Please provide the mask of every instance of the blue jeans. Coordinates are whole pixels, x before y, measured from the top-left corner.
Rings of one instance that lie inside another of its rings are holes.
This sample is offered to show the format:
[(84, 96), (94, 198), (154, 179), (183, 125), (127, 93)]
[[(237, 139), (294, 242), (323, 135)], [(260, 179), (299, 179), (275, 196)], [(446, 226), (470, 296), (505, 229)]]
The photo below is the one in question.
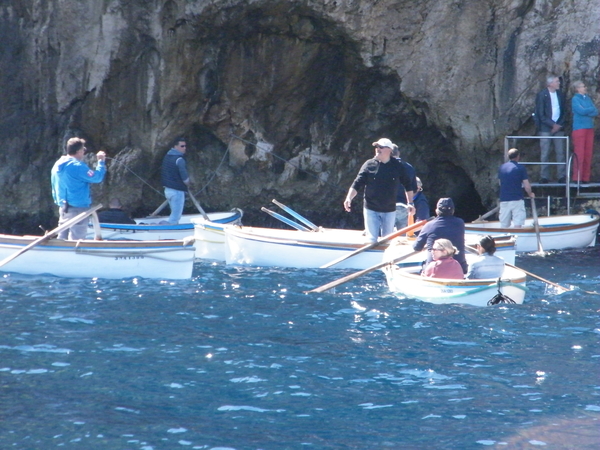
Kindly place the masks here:
[(165, 196), (168, 202), (170, 207), (171, 213), (169, 217), (168, 222), (174, 224), (178, 224), (181, 218), (183, 211), (185, 200), (185, 192), (183, 191), (165, 187), (164, 190)]
[(369, 242), (376, 242), (380, 236), (382, 237), (391, 234), (394, 230), (396, 215), (395, 211), (386, 213), (373, 211), (365, 208), (363, 210), (366, 234)]
[(399, 230), (408, 226), (408, 208), (406, 204), (400, 203), (396, 203), (396, 207), (395, 228)]

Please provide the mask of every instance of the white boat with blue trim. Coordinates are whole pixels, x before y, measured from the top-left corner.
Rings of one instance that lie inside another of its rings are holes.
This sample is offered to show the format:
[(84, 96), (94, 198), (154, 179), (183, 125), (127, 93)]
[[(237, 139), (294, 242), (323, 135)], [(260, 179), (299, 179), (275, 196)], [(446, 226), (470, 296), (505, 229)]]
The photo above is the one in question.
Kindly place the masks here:
[[(130, 240), (140, 240), (144, 241), (149, 240), (180, 239), (194, 235), (194, 221), (202, 218), (202, 214), (183, 214), (178, 224), (166, 224), (168, 216), (156, 216), (134, 219), (137, 224), (126, 224), (100, 223), (101, 234), (103, 239)], [(240, 224), (243, 214), (242, 210), (236, 208), (227, 212), (213, 212), (207, 214), (210, 222), (220, 226), (226, 224)], [(87, 238), (93, 239), (94, 234), (94, 230), (91, 222)]]
[[(570, 248), (582, 248), (595, 245), (600, 218), (597, 214), (581, 214), (577, 215), (566, 215), (542, 217), (538, 217), (540, 239), (544, 250), (560, 250)], [(516, 252), (534, 252), (538, 250), (538, 243), (533, 218), (528, 218), (522, 228), (502, 228), (499, 221), (465, 223), (465, 234), (470, 235), (486, 235), (512, 234), (517, 237)]]

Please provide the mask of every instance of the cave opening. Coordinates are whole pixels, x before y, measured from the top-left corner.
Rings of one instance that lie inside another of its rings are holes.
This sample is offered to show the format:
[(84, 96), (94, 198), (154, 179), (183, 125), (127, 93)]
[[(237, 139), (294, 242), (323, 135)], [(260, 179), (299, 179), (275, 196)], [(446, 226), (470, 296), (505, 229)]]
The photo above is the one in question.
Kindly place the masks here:
[[(343, 213), (338, 206), (362, 163), (373, 155), (371, 143), (384, 135), (399, 145), (403, 159), (413, 164), (423, 183), (433, 211), (438, 197), (454, 197), (459, 217), (470, 220), (485, 212), (473, 182), (461, 166), (458, 154), (448, 133), (439, 131), (428, 117), (428, 105), (422, 101), (405, 97), (397, 74), (382, 66), (366, 64), (357, 44), (337, 25), (319, 17), (308, 10), (291, 9), (282, 5), (278, 8), (241, 8), (230, 12), (219, 26), (206, 26), (215, 18), (204, 17), (196, 23), (198, 54), (189, 56), (203, 63), (197, 73), (197, 96), (210, 104), (199, 119), (218, 136), (225, 127), (255, 143), (261, 140), (271, 144), (274, 157), (255, 165), (250, 162), (260, 154), (252, 145), (246, 145), (247, 164), (238, 168), (241, 181), (253, 177), (265, 187), (264, 194), (252, 188), (252, 199), (239, 195), (242, 204), (264, 202), (276, 190), (293, 197), (294, 203), (306, 211), (325, 209), (332, 212), (329, 222), (338, 223)], [(314, 174), (330, 170), (327, 179), (336, 180), (335, 187), (315, 182)], [(281, 179), (286, 172), (285, 161), (296, 161), (292, 176)], [(260, 174), (249, 174), (243, 169), (252, 166), (263, 169)], [(298, 165), (296, 160), (303, 155), (310, 155)]]

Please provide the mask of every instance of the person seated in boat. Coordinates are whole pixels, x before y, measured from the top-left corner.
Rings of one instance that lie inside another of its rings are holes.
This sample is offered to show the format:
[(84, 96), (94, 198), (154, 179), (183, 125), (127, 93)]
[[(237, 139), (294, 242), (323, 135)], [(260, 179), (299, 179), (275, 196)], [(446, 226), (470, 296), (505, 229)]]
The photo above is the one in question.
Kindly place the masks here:
[(464, 254), (465, 243), (464, 239), (465, 233), (465, 225), (462, 219), (454, 216), (455, 207), (452, 198), (440, 198), (436, 207), (436, 218), (425, 224), (413, 246), (414, 251), (421, 251), (426, 247), (428, 251), (427, 254), (426, 264), (433, 260), (432, 250), (434, 242), (438, 239), (448, 239), (459, 250), (456, 259), (463, 268), (463, 274), (466, 274), (468, 267)]
[(99, 221), (102, 223), (127, 224), (136, 224), (136, 222), (132, 219), (129, 216), (124, 210), (119, 199), (114, 198), (109, 201), (109, 209), (101, 211), (98, 214)]
[(425, 268), (422, 273), (422, 276), (434, 278), (457, 279), (463, 279), (464, 276), (462, 268), (459, 262), (452, 257), (459, 252), (449, 239), (439, 239), (434, 242), (432, 249), (433, 259)]
[(479, 279), (496, 278), (501, 277), (504, 270), (505, 262), (502, 258), (494, 255), (496, 248), (494, 239), (490, 235), (482, 237), (477, 245), (477, 249), (480, 256), (469, 264), (469, 268), (465, 278), (470, 279)]

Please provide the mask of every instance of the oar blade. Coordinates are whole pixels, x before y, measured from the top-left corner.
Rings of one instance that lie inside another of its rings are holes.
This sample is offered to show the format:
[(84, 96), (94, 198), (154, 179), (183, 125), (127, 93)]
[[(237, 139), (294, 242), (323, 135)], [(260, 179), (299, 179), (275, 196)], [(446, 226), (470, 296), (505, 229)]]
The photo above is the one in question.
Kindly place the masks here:
[(384, 261), (378, 264), (333, 281), (324, 285), (309, 291), (304, 292), (307, 293), (321, 293), (331, 289), (354, 279), (358, 278), (363, 275), (367, 274), (390, 264), (395, 264), (409, 258), (414, 255), (421, 252), (419, 251), (414, 251), (396, 258), (390, 261)]
[(536, 205), (534, 197), (530, 197), (533, 221), (536, 234), (537, 241), (538, 247), (538, 251), (535, 253), (541, 256), (546, 256), (546, 252), (545, 254), (542, 243), (539, 223)]

